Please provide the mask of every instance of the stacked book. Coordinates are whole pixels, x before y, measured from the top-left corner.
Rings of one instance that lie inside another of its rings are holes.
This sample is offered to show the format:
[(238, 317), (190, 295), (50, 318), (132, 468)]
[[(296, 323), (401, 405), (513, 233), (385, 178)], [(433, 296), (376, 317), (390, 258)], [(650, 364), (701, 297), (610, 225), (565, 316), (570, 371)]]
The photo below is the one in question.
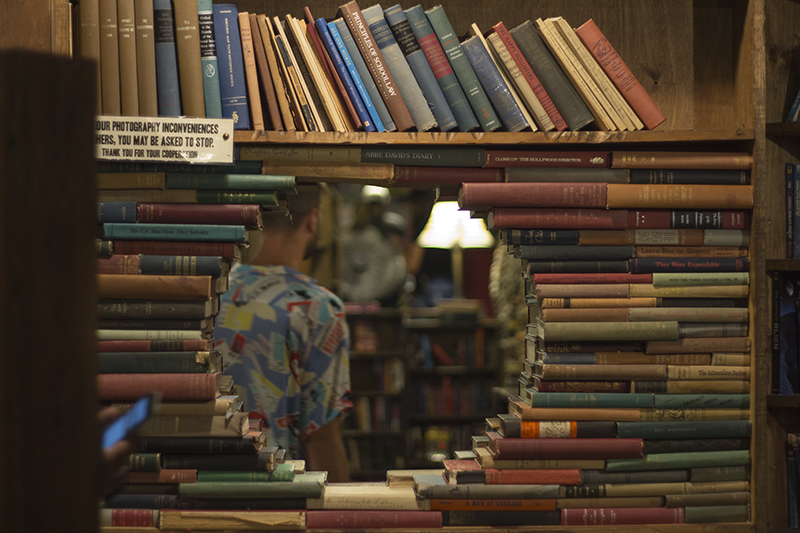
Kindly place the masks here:
[[(228, 273), (247, 242), (246, 231), (260, 229), (262, 210), (282, 209), (285, 195), (294, 192), (294, 176), (261, 176), (259, 165), (164, 165), (156, 163), (102, 163), (98, 176), (99, 196), (97, 219), (101, 235), (98, 241), (98, 393), (101, 401), (124, 412), (132, 402), (151, 391), (158, 391), (162, 399), (158, 412), (140, 426), (141, 451), (129, 457), (129, 470), (114, 494), (106, 500), (106, 514), (125, 508), (123, 522), (135, 514), (132, 509), (154, 510), (201, 505), (179, 499), (181, 483), (193, 484), (207, 476), (277, 476), (283, 451), (267, 444), (262, 420), (249, 418), (235, 392), (232, 377), (224, 375), (221, 356), (214, 348), (212, 336), (220, 295), (228, 290)], [(215, 196), (213, 203), (205, 203), (195, 198), (206, 192)], [(225, 503), (204, 503), (218, 509)], [(159, 518), (150, 511), (147, 520)]]
[[(583, 168), (586, 180), (556, 181), (545, 165), (529, 169), (527, 180), (514, 183), (462, 183), (459, 196), (461, 206), (486, 219), (523, 263), (529, 313), (524, 368), (520, 375), (519, 397), (511, 397), (508, 409), (486, 433), (469, 469), (481, 472), (448, 476), (451, 484), (462, 477), (478, 483), (536, 487), (530, 493), (514, 492), (519, 499), (553, 498), (560, 514), (539, 516), (546, 524), (657, 523), (748, 521), (750, 340), (748, 336), (749, 230), (752, 189), (749, 184), (750, 155), (737, 153), (621, 152), (574, 153), (574, 161), (606, 161), (598, 169)], [(648, 184), (629, 183), (643, 170), (650, 179)], [(531, 153), (529, 161), (546, 161), (547, 153)]]
[(306, 6), (302, 18), (241, 11), (235, 3), (212, 5), (211, 0), (192, 1), (140, 0), (119, 4), (114, 0), (86, 0), (79, 7), (79, 55), (95, 59), (100, 67), (98, 95), (102, 95), (100, 111), (107, 115), (233, 118), (236, 130), (337, 132), (436, 131), (575, 131), (583, 128), (616, 131), (651, 130), (666, 119), (591, 18), (575, 30), (563, 17), (530, 20), (508, 29), (501, 20), (484, 29), (473, 23), (462, 39), (465, 28), (454, 29), (442, 5), (429, 8), (374, 5), (361, 9), (355, 0), (340, 5), (335, 19), (315, 18)]

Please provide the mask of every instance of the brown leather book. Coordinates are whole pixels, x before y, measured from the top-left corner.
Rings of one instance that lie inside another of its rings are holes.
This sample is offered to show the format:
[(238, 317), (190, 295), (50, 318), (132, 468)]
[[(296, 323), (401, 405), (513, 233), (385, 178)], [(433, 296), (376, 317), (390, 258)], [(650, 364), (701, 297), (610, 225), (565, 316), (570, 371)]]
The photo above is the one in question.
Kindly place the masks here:
[(215, 296), (215, 286), (210, 276), (132, 276), (120, 274), (97, 274), (98, 298), (147, 298), (193, 300), (207, 300)]
[(158, 104), (156, 74), (154, 26), (154, 13), (152, 0), (135, 0), (136, 49), (139, 116), (158, 116)]
[(415, 127), (414, 122), (402, 98), (393, 78), (361, 12), (356, 0), (353, 0), (339, 7), (341, 15), (350, 29), (354, 39), (365, 61), (398, 130), (398, 131), (406, 131)]
[(248, 11), (239, 11), (238, 16), (239, 28), (240, 32), (248, 99), (251, 116), (251, 126), (253, 131), (264, 131), (265, 127), (258, 82), (258, 74), (255, 55), (249, 16)]
[(173, 0), (174, 14), (182, 110), (185, 116), (205, 118), (205, 103), (203, 86), (200, 39), (197, 0)]
[(275, 131), (284, 131), (276, 94), (263, 41), (256, 14), (250, 12), (249, 19), (258, 76), (258, 77), (266, 104), (267, 111), (269, 116), (271, 129)]
[(289, 99), (287, 95), (275, 50), (268, 19), (265, 14), (257, 14), (257, 21), (260, 34), (266, 55), (268, 66), (282, 121), (283, 127), (286, 131), (295, 131), (296, 129)]

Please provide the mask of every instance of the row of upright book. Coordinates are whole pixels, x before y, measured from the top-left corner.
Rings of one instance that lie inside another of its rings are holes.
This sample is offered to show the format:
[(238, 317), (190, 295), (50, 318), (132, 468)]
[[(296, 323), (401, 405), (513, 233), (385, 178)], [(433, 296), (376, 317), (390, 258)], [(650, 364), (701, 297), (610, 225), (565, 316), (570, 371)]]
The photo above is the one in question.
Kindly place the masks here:
[(522, 506), (522, 484), (530, 483), (528, 498), (553, 498), (561, 515), (540, 511), (541, 524), (643, 524), (717, 522), (745, 522), (749, 520), (750, 433), (749, 242), (752, 190), (751, 185), (714, 185), (717, 173), (732, 169), (749, 174), (746, 154), (688, 152), (654, 153), (627, 154), (626, 158), (656, 174), (692, 176), (680, 184), (639, 185), (587, 182), (463, 183), (458, 194), (462, 205), (499, 232), (510, 253), (521, 259), (529, 321), (525, 337), (525, 356), (517, 395), (509, 398), (508, 411), (488, 420), (486, 432), (473, 438), (473, 449), (460, 452), (447, 467), (451, 484), (470, 490), (469, 483), (504, 484)]
[(340, 6), (335, 19), (315, 18), (305, 6), (304, 21), (288, 14), (284, 17), (240, 11), (236, 4), (212, 4), (210, 0), (90, 0), (79, 5), (79, 55), (98, 60), (101, 101), (98, 111), (110, 115), (233, 118), (236, 130), (367, 132), (398, 131), (558, 131), (588, 129), (631, 131), (654, 128), (666, 118), (592, 20), (575, 29), (561, 17), (529, 20), (512, 29), (497, 21), (489, 30), (473, 22), (466, 36), (457, 35), (441, 4), (425, 10), (419, 5), (404, 9), (399, 4), (383, 9), (379, 3), (361, 10), (355, 0)]

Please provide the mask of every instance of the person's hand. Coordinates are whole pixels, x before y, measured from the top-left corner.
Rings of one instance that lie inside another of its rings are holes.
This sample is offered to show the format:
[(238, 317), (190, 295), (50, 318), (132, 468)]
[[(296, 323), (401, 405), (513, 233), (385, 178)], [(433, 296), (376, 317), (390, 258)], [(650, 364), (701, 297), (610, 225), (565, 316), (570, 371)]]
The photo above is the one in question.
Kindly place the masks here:
[[(101, 462), (101, 487), (103, 494), (109, 493), (124, 475), (127, 470), (127, 461), (129, 456), (134, 450), (133, 442), (129, 439), (124, 439), (100, 451), (102, 452)], [(101, 409), (98, 414), (98, 418), (101, 426), (101, 431), (120, 416), (119, 410), (113, 406)]]

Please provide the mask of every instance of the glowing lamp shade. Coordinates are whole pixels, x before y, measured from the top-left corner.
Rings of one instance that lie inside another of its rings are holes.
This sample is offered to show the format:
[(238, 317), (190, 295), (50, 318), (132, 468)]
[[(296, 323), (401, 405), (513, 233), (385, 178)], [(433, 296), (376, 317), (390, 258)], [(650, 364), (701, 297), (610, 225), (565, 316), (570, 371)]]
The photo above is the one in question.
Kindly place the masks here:
[(486, 248), (494, 246), (494, 237), (487, 229), (482, 219), (470, 218), (469, 211), (459, 210), (457, 202), (449, 201), (435, 203), (428, 221), (425, 227), (417, 239), (417, 244), (424, 248), (435, 248), (450, 249), (457, 246), (461, 248)]
[(458, 298), (463, 297), (463, 248), (488, 248), (494, 246), (494, 237), (487, 229), (482, 219), (470, 218), (469, 211), (459, 210), (457, 202), (450, 201), (435, 203), (426, 226), (417, 238), (417, 244), (423, 248), (432, 248), (451, 249), (452, 261), (452, 271), (454, 286), (454, 296)]

